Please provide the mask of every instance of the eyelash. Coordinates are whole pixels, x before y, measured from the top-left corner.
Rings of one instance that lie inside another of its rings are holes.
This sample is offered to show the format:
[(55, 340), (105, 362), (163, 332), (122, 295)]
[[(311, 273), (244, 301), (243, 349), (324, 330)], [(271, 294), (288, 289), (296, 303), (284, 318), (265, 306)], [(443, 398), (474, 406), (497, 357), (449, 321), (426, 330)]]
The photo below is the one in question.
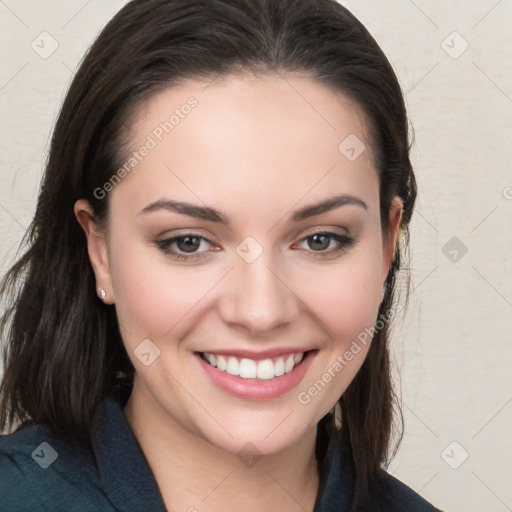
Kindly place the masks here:
[(338, 247), (333, 249), (325, 250), (318, 251), (308, 250), (309, 256), (315, 258), (324, 258), (351, 248), (351, 247), (355, 245), (356, 241), (355, 239), (347, 235), (344, 235), (337, 233), (325, 231), (321, 231), (312, 233), (301, 239), (301, 242), (306, 241), (311, 238), (315, 236), (325, 236), (338, 243)]
[(202, 252), (198, 253), (181, 253), (170, 250), (170, 246), (176, 242), (188, 238), (196, 238), (201, 241), (205, 241), (211, 243), (208, 239), (198, 234), (192, 233), (188, 233), (176, 236), (168, 239), (160, 240), (156, 241), (157, 246), (167, 255), (169, 255), (178, 260), (189, 261), (196, 259), (204, 254)]
[[(333, 249), (317, 251), (312, 250), (308, 250), (309, 256), (317, 259), (324, 258), (348, 249), (352, 247), (357, 242), (354, 238), (336, 233), (324, 231), (318, 231), (310, 234), (302, 238), (300, 242), (306, 241), (316, 236), (325, 236), (335, 241), (339, 244), (337, 248)], [(155, 241), (158, 248), (168, 255), (177, 260), (184, 261), (190, 261), (202, 257), (203, 252), (189, 253), (181, 253), (169, 249), (173, 244), (181, 240), (188, 238), (195, 238), (205, 242), (211, 243), (208, 239), (198, 234), (192, 233), (188, 233), (167, 239)]]

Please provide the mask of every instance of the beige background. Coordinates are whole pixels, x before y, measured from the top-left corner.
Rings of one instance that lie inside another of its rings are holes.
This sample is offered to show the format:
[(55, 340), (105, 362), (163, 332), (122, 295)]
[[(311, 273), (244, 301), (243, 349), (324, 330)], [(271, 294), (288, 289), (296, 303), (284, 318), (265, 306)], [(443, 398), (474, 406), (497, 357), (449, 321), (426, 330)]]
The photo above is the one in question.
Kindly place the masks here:
[[(401, 382), (406, 432), (401, 448), (389, 471), (442, 509), (454, 512), (503, 512), (512, 510), (512, 427), (512, 396), (510, 320), (512, 316), (512, 138), (512, 0), (447, 1), (443, 0), (357, 0), (342, 2), (363, 21), (391, 59), (402, 84), (416, 136), (413, 158), (421, 191), (412, 230), (413, 293), (406, 319), (396, 324), (393, 348), (396, 355), (397, 382)], [(1, 150), (0, 183), (0, 272), (4, 273), (33, 214), (50, 134), (61, 101), (80, 58), (104, 23), (126, 2), (122, 0), (0, 0), (0, 35), (3, 62), (0, 70)], [(45, 30), (60, 46), (51, 56), (43, 60), (30, 45)]]

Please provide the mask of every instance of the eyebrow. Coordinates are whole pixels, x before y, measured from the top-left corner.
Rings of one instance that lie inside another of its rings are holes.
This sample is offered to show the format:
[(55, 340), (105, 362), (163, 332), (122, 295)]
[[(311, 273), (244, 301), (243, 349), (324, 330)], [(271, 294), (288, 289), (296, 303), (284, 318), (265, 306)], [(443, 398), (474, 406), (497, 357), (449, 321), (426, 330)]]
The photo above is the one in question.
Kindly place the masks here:
[(221, 213), (213, 208), (194, 205), (186, 202), (171, 200), (159, 200), (150, 204), (141, 210), (138, 214), (145, 214), (161, 210), (167, 210), (193, 217), (214, 222), (217, 222), (225, 224), (229, 224), (229, 219)]
[(295, 212), (292, 216), (293, 221), (297, 222), (316, 215), (347, 205), (354, 205), (359, 206), (366, 211), (368, 210), (367, 204), (361, 199), (355, 196), (347, 194), (343, 194), (303, 208)]
[[(168, 210), (173, 212), (208, 221), (221, 223), (227, 225), (230, 223), (230, 219), (214, 208), (204, 206), (200, 206), (181, 201), (169, 200), (162, 199), (154, 202), (142, 209), (138, 214), (146, 214), (161, 210)], [(348, 205), (354, 205), (359, 206), (366, 211), (368, 210), (367, 204), (361, 199), (355, 196), (347, 194), (342, 194), (300, 209), (294, 212), (291, 218), (294, 222), (298, 222), (310, 217), (321, 214), (340, 207)]]

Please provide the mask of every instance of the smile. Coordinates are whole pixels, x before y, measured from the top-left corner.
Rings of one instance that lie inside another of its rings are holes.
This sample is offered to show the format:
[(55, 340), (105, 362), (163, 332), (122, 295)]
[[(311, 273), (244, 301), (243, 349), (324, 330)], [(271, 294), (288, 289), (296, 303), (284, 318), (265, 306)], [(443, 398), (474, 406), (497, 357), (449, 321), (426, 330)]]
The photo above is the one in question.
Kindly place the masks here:
[(303, 359), (305, 353), (292, 353), (274, 358), (270, 358), (258, 361), (247, 358), (239, 358), (232, 356), (212, 354), (204, 352), (200, 355), (207, 363), (221, 371), (234, 376), (238, 376), (243, 379), (251, 379), (270, 380), (291, 372)]
[(292, 391), (304, 378), (309, 367), (318, 353), (318, 349), (303, 351), (296, 348), (294, 352), (288, 352), (281, 350), (268, 351), (256, 354), (241, 350), (234, 351), (230, 353), (195, 352), (195, 358), (206, 375), (217, 388), (224, 392), (241, 399), (252, 400), (266, 400), (273, 399)]

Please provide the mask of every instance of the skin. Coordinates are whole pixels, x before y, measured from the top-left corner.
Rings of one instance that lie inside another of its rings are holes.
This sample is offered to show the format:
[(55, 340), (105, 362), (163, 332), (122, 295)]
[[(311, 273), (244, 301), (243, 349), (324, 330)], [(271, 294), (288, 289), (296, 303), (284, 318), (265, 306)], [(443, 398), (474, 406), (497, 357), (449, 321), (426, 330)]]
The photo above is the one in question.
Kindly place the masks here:
[[(134, 123), (131, 150), (137, 150), (157, 126), (193, 95), (199, 105), (174, 128), (109, 195), (109, 221), (104, 231), (96, 223), (86, 200), (77, 201), (74, 212), (87, 235), (89, 254), (98, 285), (106, 291), (106, 301), (115, 304), (126, 349), (136, 369), (134, 388), (124, 413), (152, 469), (168, 510), (212, 512), (244, 509), (250, 512), (274, 510), (312, 510), (320, 482), (314, 453), (317, 424), (344, 392), (365, 360), (368, 344), (306, 406), (298, 401), (298, 393), (308, 389), (348, 349), (357, 335), (375, 323), (400, 226), (402, 201), (395, 197), (390, 213), (391, 230), (384, 235), (380, 222), (378, 177), (360, 109), (344, 96), (302, 76), (234, 76), (209, 84), (191, 81), (159, 93), (141, 105)], [(318, 350), (301, 383), (294, 390), (272, 400), (250, 400), (234, 397), (214, 386), (193, 352), (234, 348), (255, 351), (280, 347), (301, 347)], [(172, 199), (214, 208), (230, 219), (228, 226), (164, 210), (143, 214), (139, 211), (159, 199)], [(155, 241), (189, 233), (207, 238), (198, 248), (199, 257), (190, 261), (177, 260), (157, 247)], [(363, 200), (367, 208), (351, 203), (294, 223), (293, 211), (340, 194), (349, 194)], [(349, 134), (355, 134), (367, 149), (352, 163), (337, 148)], [(340, 245), (331, 237), (321, 249), (306, 237), (325, 231), (351, 237), (355, 242), (323, 256)], [(235, 250), (247, 236), (253, 237), (264, 251), (253, 263), (247, 263)], [(160, 356), (147, 367), (133, 353), (143, 339), (149, 339), (160, 349)], [(251, 442), (262, 457), (253, 467), (244, 466), (236, 452)]]

